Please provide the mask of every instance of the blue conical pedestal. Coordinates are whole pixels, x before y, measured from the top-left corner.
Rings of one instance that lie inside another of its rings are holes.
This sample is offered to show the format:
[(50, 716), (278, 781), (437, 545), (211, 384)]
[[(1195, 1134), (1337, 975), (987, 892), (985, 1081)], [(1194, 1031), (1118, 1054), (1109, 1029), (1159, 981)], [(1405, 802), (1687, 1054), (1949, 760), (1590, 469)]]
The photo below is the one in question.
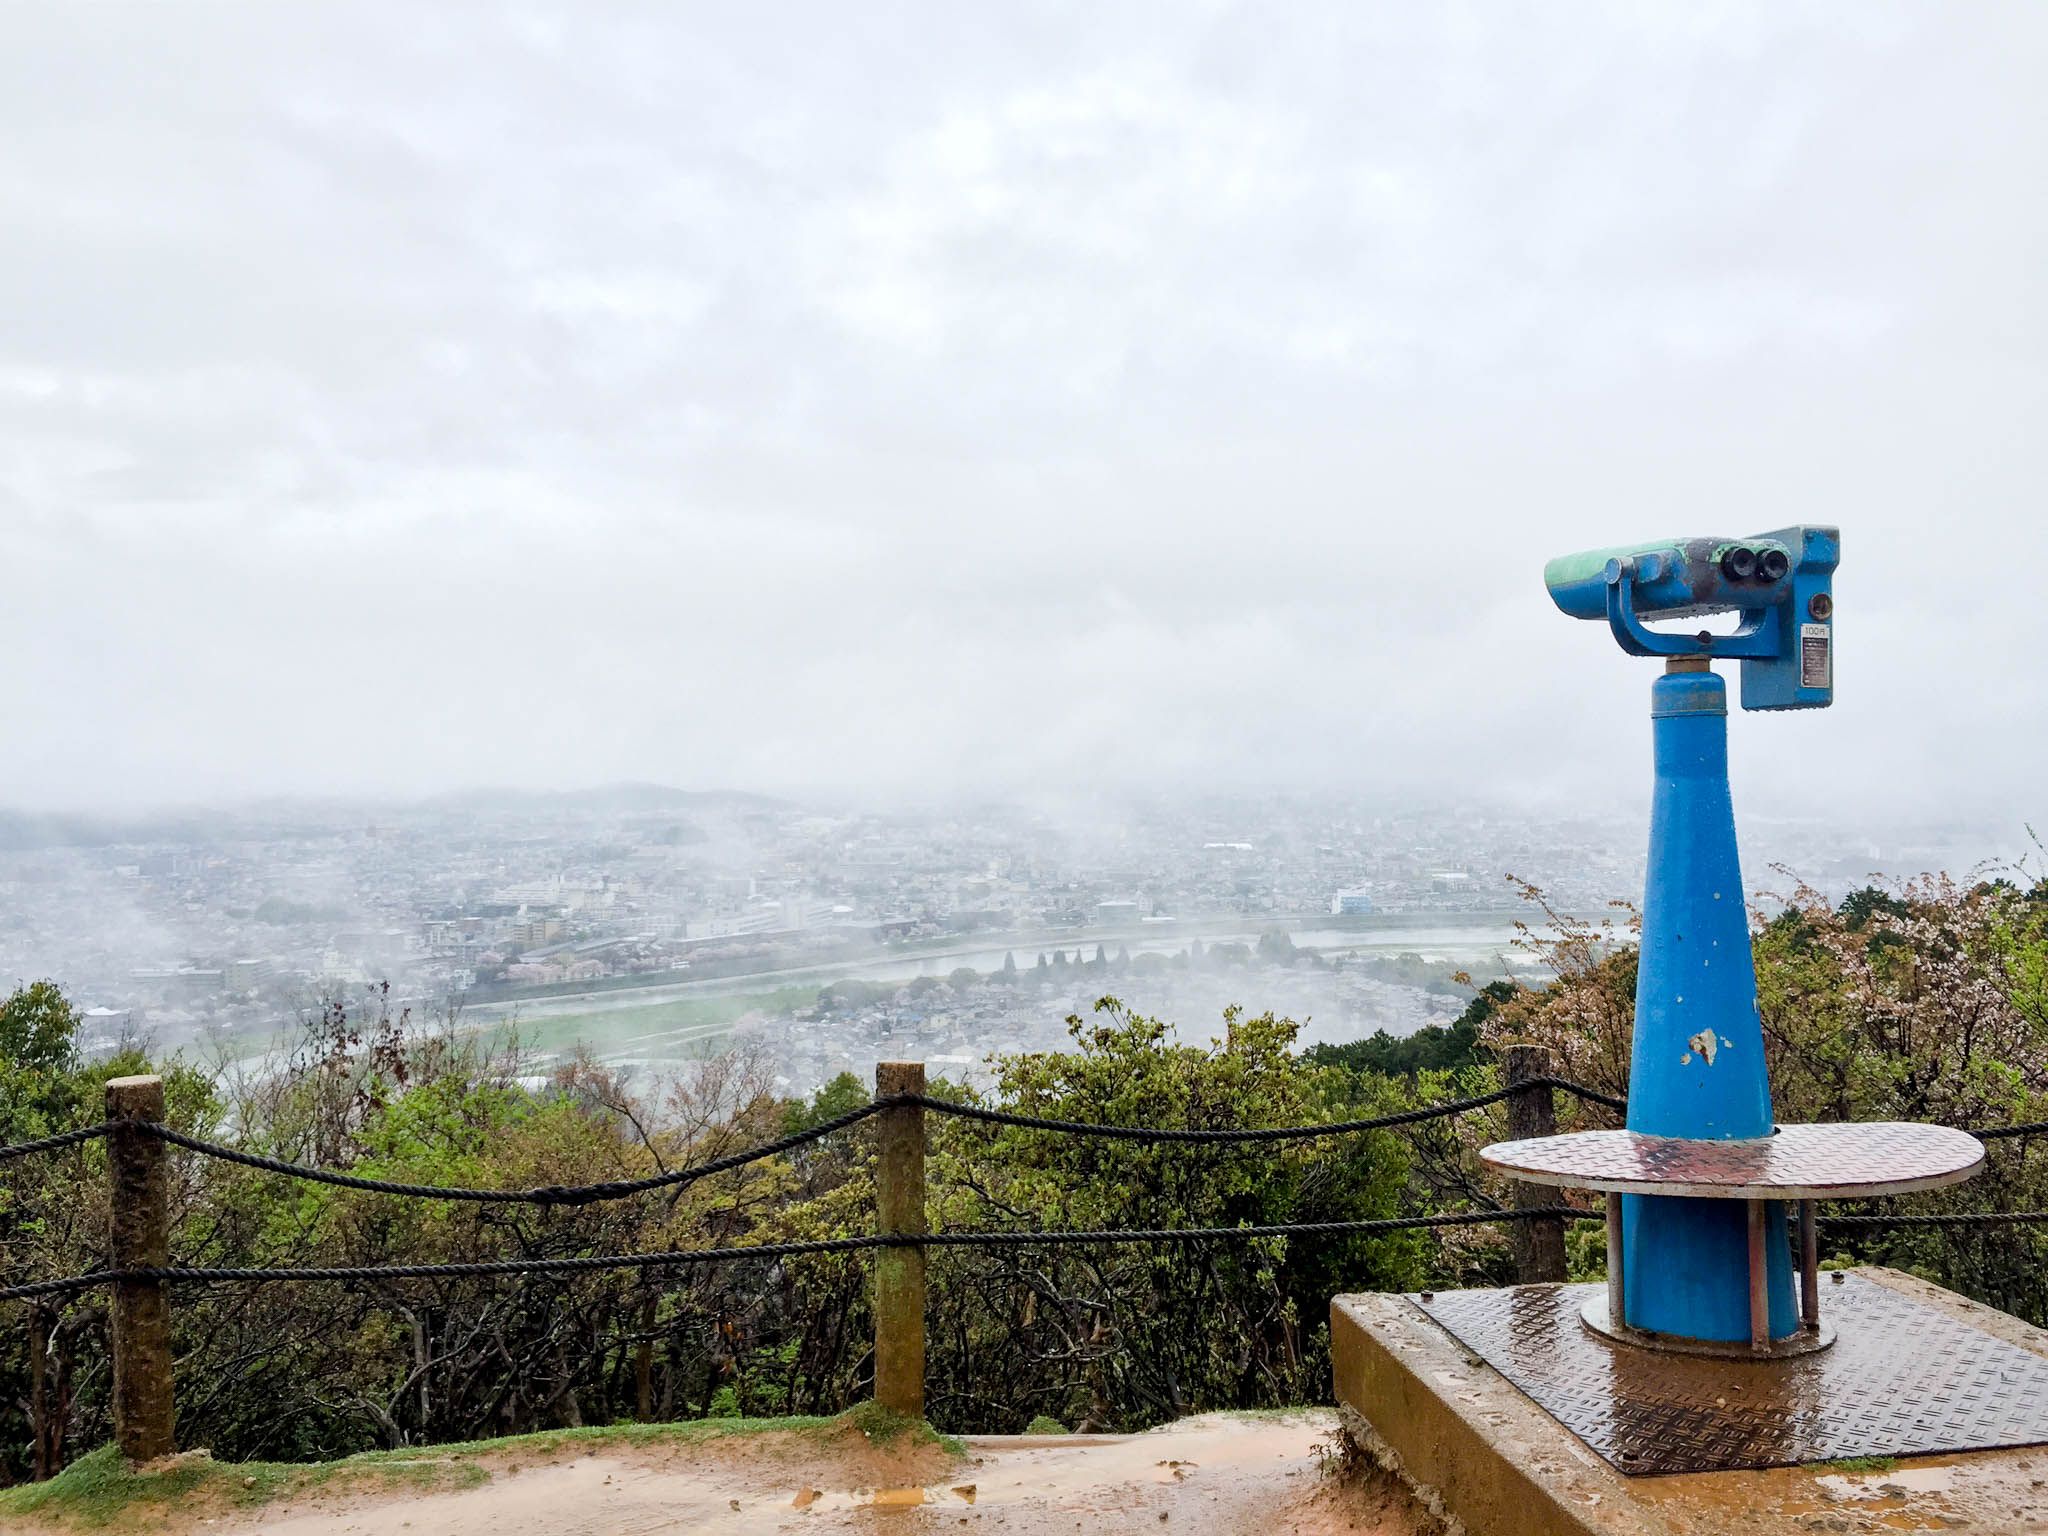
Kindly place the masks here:
[[(1770, 1136), (1774, 1125), (1727, 772), (1727, 705), (1725, 683), (1702, 664), (1676, 664), (1652, 689), (1655, 785), (1636, 1003), (1627, 1127), (1649, 1135), (1725, 1140)], [(1730, 1343), (1750, 1340), (1747, 1210), (1743, 1201), (1630, 1195), (1622, 1201), (1626, 1321), (1633, 1328)], [(1782, 1339), (1798, 1328), (1784, 1206), (1774, 1201), (1767, 1208), (1766, 1251), (1770, 1336)]]

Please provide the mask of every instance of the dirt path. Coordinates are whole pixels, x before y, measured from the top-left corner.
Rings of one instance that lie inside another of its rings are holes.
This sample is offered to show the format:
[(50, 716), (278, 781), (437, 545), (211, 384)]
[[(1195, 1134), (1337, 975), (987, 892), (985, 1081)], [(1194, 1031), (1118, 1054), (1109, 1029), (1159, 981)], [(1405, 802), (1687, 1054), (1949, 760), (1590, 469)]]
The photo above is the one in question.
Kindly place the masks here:
[(486, 1460), (489, 1482), (465, 1491), (410, 1495), (330, 1495), (319, 1502), (252, 1513), (186, 1510), (161, 1529), (179, 1536), (591, 1536), (765, 1536), (769, 1533), (1029, 1533), (1121, 1531), (1221, 1533), (1225, 1536), (1411, 1536), (1414, 1529), (1394, 1499), (1368, 1490), (1336, 1487), (1320, 1474), (1313, 1447), (1330, 1435), (1332, 1415), (1307, 1412), (1282, 1418), (1209, 1415), (1132, 1437), (970, 1439), (964, 1460), (928, 1445), (884, 1452), (860, 1442), (825, 1445), (770, 1433), (683, 1447), (619, 1448), (566, 1454), (549, 1461)]

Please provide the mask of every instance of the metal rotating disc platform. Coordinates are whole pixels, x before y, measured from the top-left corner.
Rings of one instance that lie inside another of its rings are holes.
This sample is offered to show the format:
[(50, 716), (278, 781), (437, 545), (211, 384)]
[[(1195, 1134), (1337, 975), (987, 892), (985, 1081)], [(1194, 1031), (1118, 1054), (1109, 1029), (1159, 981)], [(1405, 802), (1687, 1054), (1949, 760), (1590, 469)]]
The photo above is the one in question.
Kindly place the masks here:
[(1653, 1136), (1625, 1130), (1601, 1130), (1491, 1144), (1479, 1153), (1483, 1161), (1521, 1181), (1618, 1193), (1773, 1200), (1848, 1198), (1922, 1191), (1968, 1180), (1984, 1162), (1984, 1143), (1966, 1132), (1942, 1126), (1896, 1122), (1783, 1125), (1774, 1135), (1753, 1140), (1719, 1141)]
[(1853, 1273), (1838, 1272), (1826, 1289), (1839, 1340), (1832, 1349), (1787, 1360), (1730, 1360), (1615, 1347), (1580, 1324), (1581, 1307), (1600, 1290), (1596, 1285), (1528, 1285), (1509, 1289), (1442, 1292), (1409, 1300), (1623, 1474), (1640, 1475), (1760, 1468), (1866, 1456), (1914, 1456), (2048, 1443), (2048, 1361), (1898, 1291)]
[[(1655, 1136), (1627, 1130), (1606, 1130), (1496, 1143), (1481, 1149), (1481, 1161), (1526, 1183), (1604, 1191), (1608, 1234), (1607, 1303), (1586, 1308), (1585, 1326), (1618, 1343), (1653, 1350), (1695, 1354), (1747, 1353), (1755, 1358), (1784, 1358), (1828, 1349), (1835, 1338), (1820, 1316), (1816, 1203), (1820, 1199), (1862, 1197), (1928, 1190), (1968, 1180), (1983, 1167), (1985, 1147), (1976, 1137), (1953, 1128), (1900, 1122), (1782, 1125), (1768, 1138), (1717, 1140)], [(1745, 1201), (1748, 1208), (1749, 1340), (1691, 1339), (1627, 1326), (1630, 1279), (1624, 1273), (1623, 1195)], [(1765, 1214), (1770, 1203), (1796, 1204), (1799, 1233), (1800, 1322), (1790, 1335), (1771, 1335)]]

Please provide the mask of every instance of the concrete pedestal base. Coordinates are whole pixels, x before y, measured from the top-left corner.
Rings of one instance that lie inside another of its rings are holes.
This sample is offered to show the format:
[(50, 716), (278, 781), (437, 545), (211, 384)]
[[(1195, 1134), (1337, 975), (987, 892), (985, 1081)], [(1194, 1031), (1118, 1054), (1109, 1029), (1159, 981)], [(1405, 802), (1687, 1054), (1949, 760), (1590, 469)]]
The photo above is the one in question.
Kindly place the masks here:
[[(1717, 1536), (1737, 1529), (1747, 1536), (1963, 1527), (2048, 1536), (2048, 1445), (1914, 1457), (1887, 1464), (1847, 1463), (1633, 1477), (1623, 1475), (1406, 1297), (1367, 1295), (1336, 1298), (1331, 1309), (1337, 1397), (1348, 1422), (1372, 1451), (1452, 1528), (1477, 1536)], [(1863, 1269), (1858, 1275), (2029, 1353), (2048, 1359), (2048, 1333), (1893, 1270)]]

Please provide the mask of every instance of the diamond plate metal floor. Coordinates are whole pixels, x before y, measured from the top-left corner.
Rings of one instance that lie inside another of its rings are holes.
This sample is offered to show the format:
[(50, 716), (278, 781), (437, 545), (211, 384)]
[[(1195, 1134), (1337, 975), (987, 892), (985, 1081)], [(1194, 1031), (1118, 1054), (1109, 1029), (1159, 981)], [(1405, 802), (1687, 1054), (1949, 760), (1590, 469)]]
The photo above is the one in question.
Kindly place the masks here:
[(1730, 1361), (1655, 1353), (1602, 1340), (1583, 1328), (1578, 1311), (1597, 1286), (1535, 1286), (1436, 1293), (1430, 1301), (1408, 1298), (1618, 1470), (1639, 1475), (1760, 1468), (1866, 1456), (1911, 1456), (2048, 1443), (2048, 1361), (1875, 1282), (1850, 1273), (1823, 1290), (1824, 1314), (1838, 1329), (1838, 1343), (1821, 1353), (1777, 1362)]

